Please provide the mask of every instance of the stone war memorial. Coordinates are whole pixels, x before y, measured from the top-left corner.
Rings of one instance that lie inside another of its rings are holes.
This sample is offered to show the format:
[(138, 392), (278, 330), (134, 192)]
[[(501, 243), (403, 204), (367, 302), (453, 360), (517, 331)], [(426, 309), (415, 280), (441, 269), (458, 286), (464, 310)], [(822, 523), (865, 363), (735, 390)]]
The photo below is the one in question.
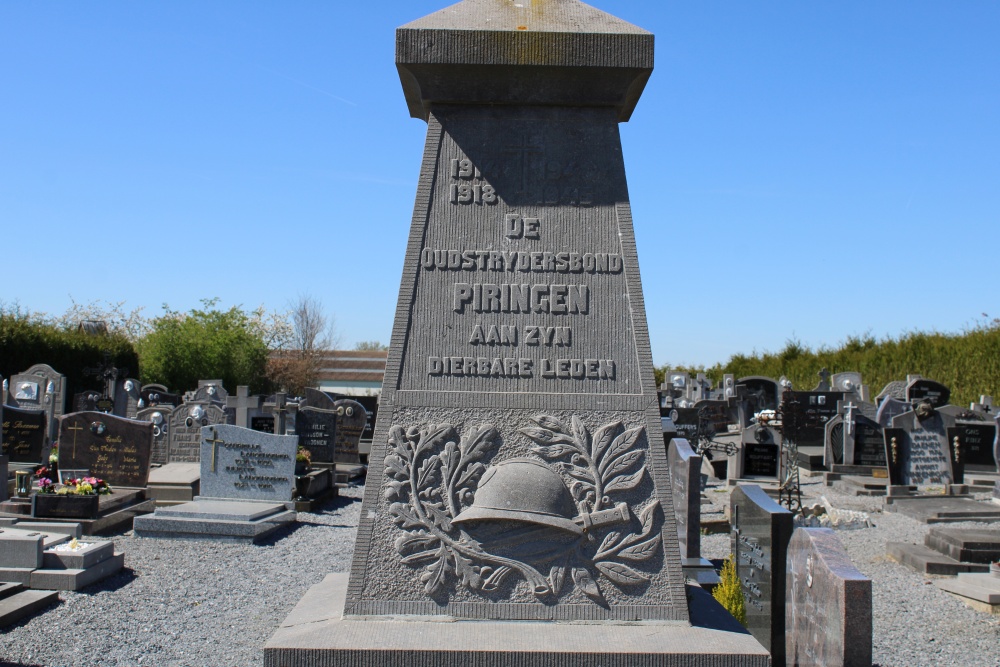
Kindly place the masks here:
[(729, 615), (699, 588), (685, 585), (653, 369), (618, 124), (629, 120), (653, 67), (653, 34), (575, 0), (546, 0), (520, 4), (490, 0), (466, 0), (397, 29), (396, 62), (410, 115), (427, 122), (427, 135), (351, 573), (333, 574), (309, 590), (265, 647), (265, 665), (768, 665), (768, 651), (746, 631), (733, 631)]

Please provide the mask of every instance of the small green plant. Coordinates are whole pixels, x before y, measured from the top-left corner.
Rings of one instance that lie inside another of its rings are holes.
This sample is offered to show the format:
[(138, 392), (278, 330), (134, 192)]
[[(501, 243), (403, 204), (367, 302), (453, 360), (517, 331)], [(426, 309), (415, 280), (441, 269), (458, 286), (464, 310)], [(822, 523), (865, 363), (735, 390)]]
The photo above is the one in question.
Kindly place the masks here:
[(725, 559), (720, 575), (721, 582), (713, 589), (713, 597), (743, 625), (746, 625), (745, 601), (741, 585), (738, 577), (733, 554)]

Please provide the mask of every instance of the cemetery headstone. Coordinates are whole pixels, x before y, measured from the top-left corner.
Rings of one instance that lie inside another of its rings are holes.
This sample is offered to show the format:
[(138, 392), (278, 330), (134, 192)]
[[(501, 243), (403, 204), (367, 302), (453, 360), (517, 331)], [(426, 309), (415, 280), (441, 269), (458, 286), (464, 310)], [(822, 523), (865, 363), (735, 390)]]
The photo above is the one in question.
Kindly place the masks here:
[(353, 464), (360, 463), (359, 444), (367, 423), (367, 414), (362, 404), (350, 399), (338, 399), (335, 403), (334, 410), (337, 416), (336, 429), (336, 463), (342, 463)]
[(781, 454), (781, 435), (776, 428), (761, 423), (752, 425), (744, 429), (741, 434), (741, 444), (734, 458), (730, 460), (730, 479), (758, 479), (767, 478), (775, 481), (779, 477)]
[[(7, 455), (0, 455), (0, 502), (8, 501), (9, 458)], [(0, 418), (2, 418), (2, 414), (0, 414)]]
[(73, 412), (96, 411), (104, 411), (99, 408), (103, 407), (113, 408), (113, 400), (104, 398), (101, 392), (94, 390), (86, 390), (74, 394), (72, 404)]
[(723, 400), (704, 400), (696, 403), (694, 409), (698, 411), (698, 417), (700, 422), (704, 424), (710, 434), (726, 433), (730, 424), (736, 422), (737, 418), (727, 401)]
[(84, 412), (64, 415), (60, 421), (59, 465), (61, 469), (85, 469), (90, 471), (90, 475), (104, 480), (113, 487), (145, 488), (148, 482), (153, 442), (153, 424), (124, 418), (101, 412)]
[(361, 442), (369, 442), (373, 439), (375, 426), (377, 421), (378, 405), (378, 396), (356, 396), (351, 398), (363, 406), (366, 412), (366, 421), (364, 429), (361, 436)]
[(785, 665), (785, 617), (787, 548), (793, 532), (793, 515), (767, 495), (761, 487), (754, 485), (741, 485), (732, 490), (730, 505), (732, 551), (736, 556), (736, 567), (746, 603), (746, 627), (759, 642), (770, 651), (774, 664)]
[(30, 410), (13, 407), (8, 405), (3, 407), (2, 416), (2, 449), (0, 453), (8, 457), (11, 462), (27, 464), (37, 464), (42, 463), (48, 441), (47, 433), (48, 427), (48, 418), (46, 412), (39, 410)]
[(906, 401), (906, 394), (907, 382), (901, 381), (892, 381), (887, 384), (878, 395), (875, 402), (879, 404), (886, 398), (892, 397), (900, 401)]
[(781, 389), (777, 381), (771, 378), (760, 376), (749, 376), (737, 380), (737, 385), (743, 385), (746, 389), (746, 397), (751, 403), (753, 412), (759, 412), (763, 410), (777, 410), (780, 403)]
[(890, 396), (884, 399), (879, 405), (876, 420), (882, 428), (887, 428), (892, 426), (892, 422), (895, 417), (910, 411), (913, 409), (910, 403)]
[(155, 384), (149, 384), (142, 387), (140, 391), (140, 400), (142, 404), (140, 408), (163, 406), (177, 407), (183, 402), (181, 395), (169, 392), (167, 388), (163, 385)]
[(787, 665), (803, 666), (846, 665), (872, 665), (872, 581), (855, 568), (834, 531), (826, 528), (796, 528), (788, 545), (786, 579), (788, 592), (785, 607), (785, 640)]
[(966, 471), (979, 471), (994, 472), (998, 470), (994, 447), (997, 436), (997, 426), (995, 422), (964, 421), (958, 420), (954, 426), (947, 430), (948, 440), (953, 445), (952, 459), (955, 460), (954, 446), (957, 442), (959, 450), (956, 458)]
[(300, 445), (310, 451), (312, 463), (334, 463), (336, 459), (336, 440), (338, 415), (336, 410), (327, 410), (306, 406), (298, 410), (296, 420), (296, 434), (299, 438)]
[(912, 403), (922, 400), (927, 400), (936, 408), (942, 407), (949, 404), (950, 396), (951, 393), (949, 388), (941, 383), (925, 378), (916, 378), (907, 384), (906, 389), (906, 400)]
[(820, 377), (820, 381), (813, 391), (816, 392), (829, 392), (832, 388), (830, 381), (830, 373), (826, 368), (822, 368), (818, 375)]
[[(115, 397), (119, 384), (118, 379), (127, 377), (130, 369), (115, 367), (110, 352), (104, 352), (102, 362), (95, 366), (83, 369), (83, 374), (94, 378), (102, 383), (102, 389), (94, 407), (95, 411), (113, 413), (115, 409)], [(86, 405), (81, 405), (73, 407), (83, 407), (90, 410), (92, 406)]]
[[(65, 412), (66, 398), (66, 378), (46, 364), (36, 364), (19, 374), (12, 376), (9, 383), (11, 390), (6, 400), (7, 404), (29, 410), (36, 409), (46, 411), (49, 421), (47, 435), (51, 441), (56, 439), (57, 431), (57, 419)], [(29, 399), (23, 390), (26, 383), (32, 388), (27, 393), (37, 398)]]
[(952, 446), (948, 436), (948, 428), (954, 425), (954, 421), (947, 415), (935, 409), (928, 403), (920, 403), (916, 410), (894, 417), (891, 428), (883, 430), (891, 485), (902, 485), (948, 484), (954, 481), (952, 463)]
[(305, 407), (311, 407), (326, 410), (330, 410), (335, 409), (334, 404), (335, 399), (326, 392), (312, 388), (307, 387), (304, 392), (304, 395), (300, 401), (300, 408)]
[[(200, 427), (200, 495), (192, 501), (166, 507), (158, 507), (152, 515), (138, 516), (134, 519), (135, 534), (139, 537), (221, 539), (256, 542), (268, 536), (283, 526), (296, 521), (296, 513), (288, 508), (295, 486), (294, 472), (297, 437), (267, 434), (228, 424), (218, 424)], [(221, 410), (217, 404), (209, 404), (215, 408)]]
[(200, 460), (200, 447), (201, 428), (209, 425), (226, 423), (226, 415), (222, 407), (215, 403), (185, 403), (172, 411), (169, 421), (169, 441), (167, 457), (168, 462), (196, 462)]
[(114, 406), (113, 413), (117, 415), (130, 419), (136, 419), (139, 408), (138, 404), (141, 397), (141, 385), (138, 379), (131, 378), (125, 378), (116, 380), (116, 389), (114, 393)]
[(808, 392), (790, 391), (783, 394), (783, 400), (797, 400), (805, 416), (806, 423), (797, 433), (796, 444), (800, 447), (824, 447), (825, 423), (838, 414), (838, 403), (844, 399), (844, 393), (833, 391), (816, 391)]
[(701, 559), (700, 547), (701, 525), (700, 519), (701, 503), (701, 474), (702, 456), (696, 455), (685, 438), (673, 438), (668, 446), (668, 460), (670, 468), (673, 498), (676, 511), (679, 544), (682, 559)]
[(151, 464), (164, 465), (169, 463), (170, 429), (173, 406), (167, 403), (138, 410), (136, 420), (145, 421), (153, 423), (153, 440), (151, 458)]
[(229, 395), (223, 386), (222, 380), (199, 380), (198, 388), (194, 392), (190, 402), (208, 402), (226, 405)]
[(247, 500), (262, 500), (278, 502), (290, 501), (295, 487), (295, 476), (294, 471), (298, 437), (268, 434), (231, 425), (218, 424), (202, 428), (200, 493), (202, 497)]
[(850, 371), (834, 374), (831, 379), (831, 390), (845, 393), (845, 400), (850, 400), (856, 402), (867, 401), (866, 392), (861, 373)]

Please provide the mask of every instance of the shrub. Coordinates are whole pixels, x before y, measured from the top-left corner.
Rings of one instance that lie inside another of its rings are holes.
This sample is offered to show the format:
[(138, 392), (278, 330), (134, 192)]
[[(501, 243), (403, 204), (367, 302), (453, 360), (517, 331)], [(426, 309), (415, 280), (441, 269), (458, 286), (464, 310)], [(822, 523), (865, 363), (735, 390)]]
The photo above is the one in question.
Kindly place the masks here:
[(720, 575), (721, 582), (713, 589), (713, 597), (743, 625), (746, 625), (745, 599), (736, 569), (734, 556), (730, 555), (724, 562)]

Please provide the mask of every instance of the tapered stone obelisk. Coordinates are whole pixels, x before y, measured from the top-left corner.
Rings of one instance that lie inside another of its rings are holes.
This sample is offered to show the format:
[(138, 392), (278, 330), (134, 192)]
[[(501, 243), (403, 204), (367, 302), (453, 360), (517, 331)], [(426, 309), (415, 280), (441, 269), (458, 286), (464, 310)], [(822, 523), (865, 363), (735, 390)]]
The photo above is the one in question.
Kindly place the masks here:
[[(735, 664), (765, 664), (766, 652), (748, 636), (691, 626), (660, 421), (618, 124), (628, 120), (653, 67), (653, 35), (575, 0), (466, 0), (398, 29), (395, 56), (410, 114), (427, 122), (428, 130), (349, 583), (336, 574), (307, 595), (266, 648), (267, 665), (692, 664), (715, 652)], [(314, 604), (325, 622), (306, 612)]]

